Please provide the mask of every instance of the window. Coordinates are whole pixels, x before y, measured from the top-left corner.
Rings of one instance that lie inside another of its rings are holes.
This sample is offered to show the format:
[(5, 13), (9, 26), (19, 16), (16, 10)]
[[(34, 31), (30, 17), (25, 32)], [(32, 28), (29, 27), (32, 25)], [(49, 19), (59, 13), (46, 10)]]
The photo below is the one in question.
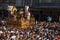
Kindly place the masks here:
[(14, 5), (16, 1), (17, 0), (7, 0), (4, 2), (12, 5)]
[(32, 2), (33, 6), (38, 5), (39, 5), (39, 0), (33, 0)]
[(23, 1), (22, 3), (23, 0), (16, 0), (16, 6), (22, 6), (23, 5)]
[(29, 2), (29, 0), (25, 0), (24, 4), (25, 3), (26, 6)]
[(60, 0), (55, 0), (55, 2), (60, 3)]
[(50, 0), (41, 0), (42, 3), (50, 3), (52, 1)]
[(52, 3), (60, 3), (60, 0), (52, 0)]
[(25, 0), (24, 3), (26, 5), (31, 5), (31, 0)]

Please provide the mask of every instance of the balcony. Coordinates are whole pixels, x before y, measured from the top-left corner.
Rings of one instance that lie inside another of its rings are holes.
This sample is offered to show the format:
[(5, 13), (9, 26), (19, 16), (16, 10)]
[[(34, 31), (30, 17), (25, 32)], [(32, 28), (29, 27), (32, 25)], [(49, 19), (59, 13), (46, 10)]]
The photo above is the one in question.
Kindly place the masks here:
[(44, 8), (60, 8), (60, 3), (39, 3), (37, 4), (38, 3), (34, 4), (33, 3), (32, 7)]

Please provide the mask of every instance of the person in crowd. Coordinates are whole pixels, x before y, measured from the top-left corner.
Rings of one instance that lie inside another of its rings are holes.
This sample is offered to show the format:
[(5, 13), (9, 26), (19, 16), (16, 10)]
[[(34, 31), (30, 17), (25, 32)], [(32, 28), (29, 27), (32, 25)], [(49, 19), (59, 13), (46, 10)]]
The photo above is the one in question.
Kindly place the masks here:
[[(0, 28), (0, 40), (60, 40), (60, 33), (59, 30), (57, 30), (59, 23), (57, 24), (57, 22), (50, 22), (51, 23), (43, 21), (43, 22), (39, 22), (33, 25), (31, 28), (26, 28), (26, 29), (23, 29), (21, 28), (19, 29), (19, 28), (15, 28), (11, 26), (11, 27), (6, 27), (5, 25), (4, 27)], [(53, 29), (52, 29), (53, 26)], [(57, 25), (57, 26), (56, 26)], [(55, 28), (55, 29), (54, 29)]]

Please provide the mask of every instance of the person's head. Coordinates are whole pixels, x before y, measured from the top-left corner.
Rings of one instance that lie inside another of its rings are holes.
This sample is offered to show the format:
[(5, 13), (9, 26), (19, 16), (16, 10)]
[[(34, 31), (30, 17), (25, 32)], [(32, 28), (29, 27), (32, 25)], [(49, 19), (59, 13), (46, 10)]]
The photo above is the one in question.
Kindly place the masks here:
[(0, 32), (0, 37), (2, 35)]
[(3, 35), (6, 36), (6, 33), (4, 31)]

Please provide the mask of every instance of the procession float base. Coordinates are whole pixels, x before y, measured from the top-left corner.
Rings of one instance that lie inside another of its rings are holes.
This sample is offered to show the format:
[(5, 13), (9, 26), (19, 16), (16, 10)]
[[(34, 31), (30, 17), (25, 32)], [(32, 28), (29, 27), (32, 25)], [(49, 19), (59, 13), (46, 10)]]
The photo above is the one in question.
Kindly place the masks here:
[(22, 29), (26, 28), (30, 28), (34, 25), (35, 21), (36, 20), (32, 19), (29, 21), (23, 21), (23, 20), (19, 22), (20, 21), (15, 21), (12, 19), (8, 19), (6, 20), (7, 22), (7, 26), (9, 27), (20, 28), (24, 28)]

